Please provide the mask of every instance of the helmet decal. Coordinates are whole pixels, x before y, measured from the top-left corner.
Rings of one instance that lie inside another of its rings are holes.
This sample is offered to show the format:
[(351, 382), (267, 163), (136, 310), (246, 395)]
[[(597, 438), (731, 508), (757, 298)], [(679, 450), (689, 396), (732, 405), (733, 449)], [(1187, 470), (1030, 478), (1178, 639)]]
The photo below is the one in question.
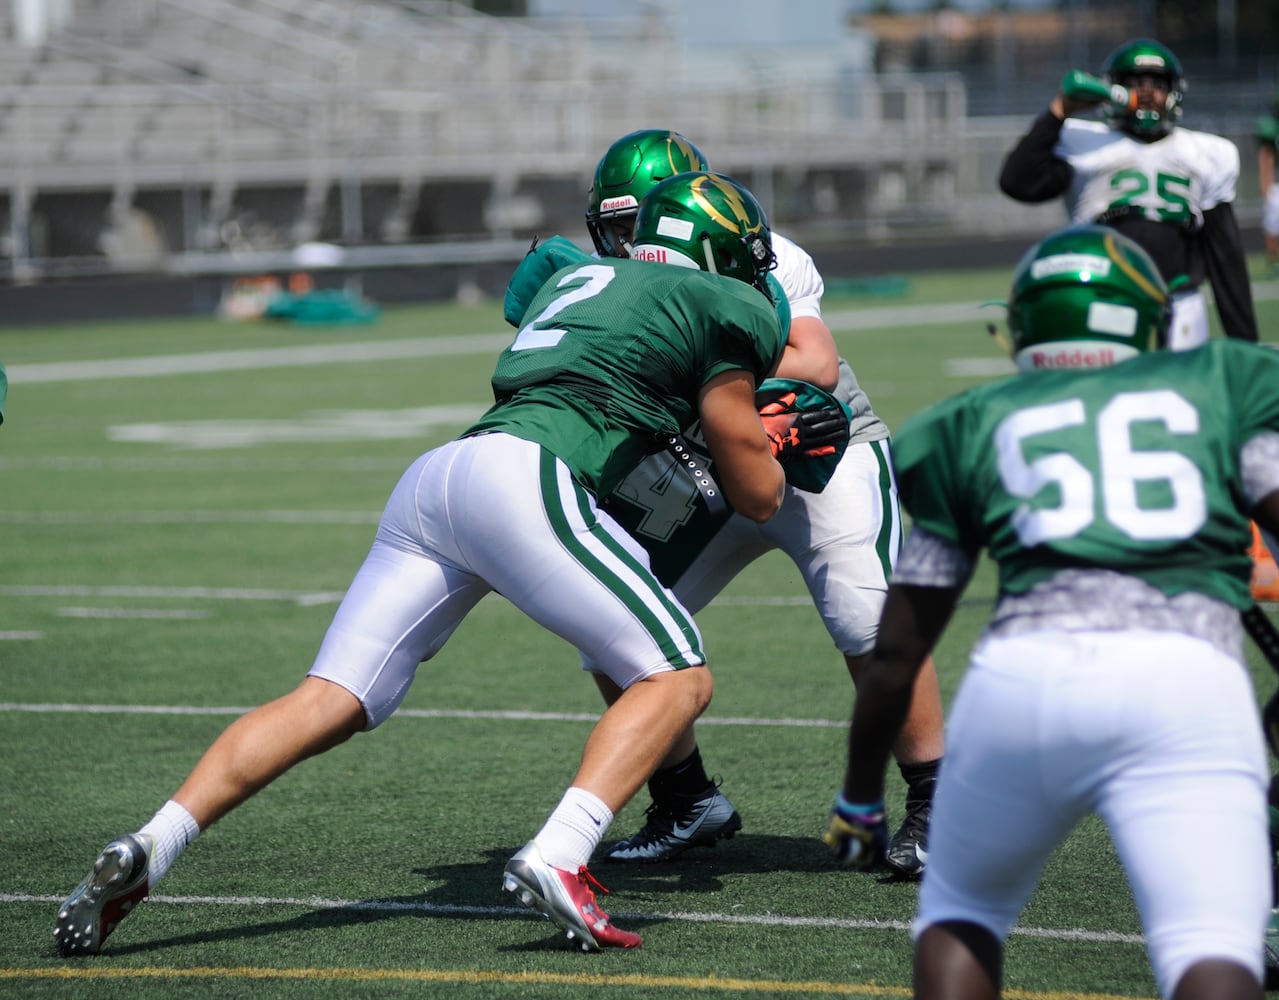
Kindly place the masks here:
[(656, 231), (658, 235), (669, 237), (678, 240), (689, 240), (693, 234), (693, 223), (688, 220), (663, 216), (658, 219)]
[(767, 273), (775, 264), (766, 214), (751, 192), (730, 177), (703, 171), (678, 173), (658, 183), (641, 201), (635, 222), (630, 253), (632, 257), (691, 265), (708, 272), (735, 278), (754, 285), (766, 294)]
[[(705, 174), (698, 177), (690, 187), (696, 201), (710, 219), (729, 231), (743, 235), (759, 231), (763, 225), (762, 218), (757, 216), (755, 223), (751, 224), (750, 215), (739, 190), (717, 175)], [(712, 188), (718, 192), (727, 209), (732, 212), (733, 220), (729, 219), (711, 199), (708, 191)]]
[(1037, 279), (1057, 274), (1062, 274), (1078, 271), (1084, 271), (1103, 277), (1109, 274), (1111, 263), (1110, 258), (1091, 254), (1069, 253), (1036, 259), (1031, 265), (1031, 276)]
[(678, 133), (672, 132), (667, 136), (668, 162), (672, 174), (682, 172), (687, 169), (689, 164), (699, 164), (705, 162), (700, 152), (683, 136)]
[(1086, 320), (1087, 328), (1094, 332), (1130, 338), (1137, 332), (1138, 312), (1132, 307), (1096, 301), (1089, 304)]
[(1168, 302), (1167, 289), (1159, 287), (1146, 276), (1139, 271), (1134, 265), (1121, 254), (1116, 244), (1116, 232), (1110, 231), (1105, 236), (1103, 242), (1110, 259), (1114, 261), (1141, 290), (1151, 297), (1161, 302)]

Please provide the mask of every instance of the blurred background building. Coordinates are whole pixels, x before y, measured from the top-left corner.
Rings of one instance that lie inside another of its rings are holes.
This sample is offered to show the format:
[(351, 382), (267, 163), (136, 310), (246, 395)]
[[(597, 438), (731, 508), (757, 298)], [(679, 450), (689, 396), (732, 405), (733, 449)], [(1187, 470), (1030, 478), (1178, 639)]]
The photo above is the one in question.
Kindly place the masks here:
[(760, 0), (177, 0), (5, 0), (0, 15), (0, 278), (8, 288), (46, 289), (42, 309), (64, 300), (68, 281), (84, 291), (128, 274), (170, 283), (152, 298), (171, 311), (191, 298), (185, 282), (303, 266), (362, 284), (378, 299), (430, 297), (477, 289), (495, 292), (534, 234), (580, 237), (589, 173), (608, 143), (632, 128), (671, 127), (693, 138), (718, 169), (747, 182), (768, 208), (773, 224), (849, 270), (893, 259), (979, 261), (981, 248), (1020, 244), (1062, 220), (1060, 205), (1024, 206), (1000, 196), (995, 181), (1003, 155), (1073, 66), (1096, 71), (1112, 47), (1138, 34), (1159, 37), (1182, 58), (1189, 81), (1183, 124), (1225, 134), (1239, 143), (1244, 168), (1236, 210), (1247, 232), (1260, 216), (1252, 128), (1279, 86), (1279, 3), (1269, 0), (811, 0), (788, 4)]

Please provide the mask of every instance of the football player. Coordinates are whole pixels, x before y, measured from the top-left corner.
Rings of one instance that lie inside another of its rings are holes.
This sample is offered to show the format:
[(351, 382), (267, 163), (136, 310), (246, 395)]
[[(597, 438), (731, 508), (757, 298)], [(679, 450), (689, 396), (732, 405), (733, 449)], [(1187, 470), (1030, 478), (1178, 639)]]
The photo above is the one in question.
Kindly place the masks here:
[[(1005, 159), (999, 181), (1000, 189), (1015, 200), (1036, 203), (1062, 196), (1070, 222), (1107, 224), (1134, 240), (1152, 256), (1173, 293), (1173, 317), (1168, 336), (1171, 350), (1184, 350), (1203, 344), (1209, 337), (1207, 310), (1199, 285), (1208, 278), (1224, 332), (1230, 337), (1256, 342), (1258, 335), (1244, 251), (1233, 207), (1240, 164), (1238, 148), (1225, 137), (1178, 127), (1185, 85), (1180, 61), (1165, 45), (1151, 39), (1135, 39), (1116, 48), (1105, 61), (1102, 80), (1076, 70), (1066, 73), (1061, 90)], [(1071, 116), (1100, 106), (1105, 123)]]
[(1262, 228), (1269, 276), (1279, 278), (1279, 186), (1276, 182), (1276, 168), (1279, 157), (1279, 94), (1277, 94), (1268, 113), (1258, 119), (1256, 132), (1257, 137), (1258, 176), (1260, 192), (1263, 202)]
[[(914, 972), (916, 997), (987, 1000), (1000, 993), (1004, 942), (1052, 852), (1084, 816), (1095, 811), (1105, 823), (1132, 887), (1160, 996), (1185, 1000), (1262, 997), (1262, 941), (1270, 905), (1266, 755), (1252, 685), (1243, 658), (1241, 612), (1251, 606), (1245, 549), (1250, 518), (1279, 529), (1279, 353), (1242, 341), (1219, 338), (1189, 352), (1158, 351), (1170, 319), (1170, 294), (1151, 256), (1111, 227), (1088, 225), (1057, 231), (1029, 250), (1015, 270), (1008, 311), (1012, 353), (1021, 373), (962, 393), (906, 421), (894, 441), (901, 502), (914, 518), (888, 593), (879, 634), (853, 713), (846, 775), (824, 838), (838, 858), (856, 866), (874, 864), (887, 837), (882, 812), (883, 772), (917, 669), (941, 635), (983, 549), (998, 566), (999, 598), (948, 715), (948, 758), (936, 792), (931, 855), (918, 897)], [(1204, 865), (1205, 850), (1230, 863)]]
[(370, 552), (342, 600), (309, 673), (292, 692), (237, 719), (219, 736), (172, 798), (139, 831), (111, 840), (57, 914), (53, 936), (61, 955), (93, 954), (199, 833), (299, 762), (385, 722), (404, 698), (421, 663), (436, 655), (473, 606), (494, 589), (543, 626), (576, 645), (623, 692), (589, 734), (574, 781), (539, 832), (506, 865), (502, 887), (549, 918), (583, 949), (639, 946), (640, 935), (617, 928), (596, 904), (586, 864), (616, 812), (630, 799), (711, 697), (712, 684), (699, 632), (688, 610), (653, 575), (637, 546), (597, 504), (651, 448), (655, 437), (675, 434), (698, 418), (723, 491), (741, 516), (767, 521), (783, 502), (784, 475), (756, 409), (755, 388), (776, 369), (785, 335), (763, 287), (773, 256), (764, 212), (746, 188), (718, 175), (688, 173), (651, 192), (651, 210), (640, 209), (637, 231), (683, 227), (685, 257), (713, 254), (718, 274), (629, 260), (589, 259), (556, 272), (534, 297), (513, 342), (499, 357), (493, 377), (494, 406), (459, 438), (419, 456), (392, 491)]
[[(774, 232), (775, 277), (789, 314), (787, 344), (777, 375), (828, 389), (849, 410), (850, 443), (837, 460), (825, 462), (820, 483), (801, 482), (794, 473), (804, 465), (789, 464), (787, 496), (781, 512), (764, 528), (727, 510), (710, 510), (687, 480), (673, 473), (679, 459), (668, 454), (652, 455), (631, 472), (607, 500), (607, 508), (648, 552), (656, 573), (694, 613), (709, 603), (745, 566), (772, 549), (782, 549), (800, 570), (826, 626), (856, 684), (872, 643), (901, 529), (886, 425), (877, 417), (848, 364), (840, 356), (820, 313), (824, 283), (810, 256), (790, 240)], [(691, 847), (711, 844), (735, 834), (743, 825), (737, 810), (708, 774), (691, 726), (648, 782), (652, 800), (642, 829), (608, 848), (607, 859), (624, 863), (671, 860)], [(653, 186), (675, 173), (706, 168), (706, 157), (687, 137), (667, 130), (647, 129), (630, 133), (615, 141), (597, 163), (588, 197), (587, 228), (601, 257), (626, 257), (635, 252), (636, 207)], [(935, 670), (930, 662), (923, 671), (895, 752), (907, 788), (905, 815), (888, 848), (887, 865), (897, 876), (916, 878), (926, 865), (931, 797), (944, 747), (942, 706)], [(621, 691), (588, 657), (582, 665), (594, 676), (607, 703), (613, 704)], [(507, 319), (520, 314), (522, 303), (508, 300)]]

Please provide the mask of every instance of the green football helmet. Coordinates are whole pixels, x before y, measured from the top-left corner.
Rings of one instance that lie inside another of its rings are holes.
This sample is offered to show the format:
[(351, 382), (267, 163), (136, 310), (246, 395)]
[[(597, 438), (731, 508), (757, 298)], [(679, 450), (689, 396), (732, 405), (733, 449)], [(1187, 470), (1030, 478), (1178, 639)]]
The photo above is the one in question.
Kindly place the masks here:
[(647, 129), (632, 132), (616, 140), (600, 160), (595, 170), (588, 198), (587, 226), (597, 251), (601, 257), (626, 257), (640, 200), (659, 182), (678, 173), (709, 170), (705, 157), (686, 137), (668, 130)]
[(1113, 124), (1139, 139), (1153, 140), (1166, 135), (1181, 115), (1185, 84), (1181, 63), (1168, 47), (1154, 40), (1142, 38), (1129, 41), (1115, 49), (1106, 60), (1103, 67), (1103, 76), (1107, 83), (1128, 86), (1128, 81), (1135, 76), (1150, 74), (1163, 78), (1167, 82), (1168, 91), (1164, 111), (1129, 107), (1123, 109), (1107, 104), (1104, 111)]
[(1020, 371), (1065, 367), (1098, 367), (1111, 364), (1164, 345), (1171, 316), (1170, 293), (1153, 260), (1138, 244), (1109, 227), (1092, 225), (1066, 227), (1044, 238), (1024, 255), (1015, 271), (1007, 312), (1013, 357)]
[(677, 174), (655, 185), (640, 202), (630, 252), (631, 258), (677, 264), (742, 280), (772, 298), (767, 287), (768, 272), (777, 264), (771, 245), (771, 234), (763, 208), (746, 188), (725, 175), (701, 171)]

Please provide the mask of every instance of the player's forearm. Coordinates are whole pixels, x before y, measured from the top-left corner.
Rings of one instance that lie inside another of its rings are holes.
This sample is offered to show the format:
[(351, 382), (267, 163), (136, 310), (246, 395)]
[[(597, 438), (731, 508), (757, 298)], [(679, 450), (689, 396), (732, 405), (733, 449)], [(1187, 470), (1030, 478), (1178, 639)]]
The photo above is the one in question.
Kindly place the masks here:
[(829, 392), (835, 388), (839, 377), (839, 356), (832, 334), (821, 318), (810, 316), (792, 317), (783, 356), (776, 372), (777, 377), (806, 381)]
[(1232, 338), (1256, 342), (1259, 338), (1246, 262), (1236, 218), (1230, 205), (1225, 203), (1205, 212), (1202, 234), (1206, 267), (1224, 332)]
[(766, 521), (780, 509), (785, 487), (784, 471), (773, 455), (756, 407), (754, 385), (749, 373), (738, 369), (715, 376), (703, 390), (699, 402), (702, 433), (717, 468), (717, 478), (726, 498), (736, 512), (758, 523)]

